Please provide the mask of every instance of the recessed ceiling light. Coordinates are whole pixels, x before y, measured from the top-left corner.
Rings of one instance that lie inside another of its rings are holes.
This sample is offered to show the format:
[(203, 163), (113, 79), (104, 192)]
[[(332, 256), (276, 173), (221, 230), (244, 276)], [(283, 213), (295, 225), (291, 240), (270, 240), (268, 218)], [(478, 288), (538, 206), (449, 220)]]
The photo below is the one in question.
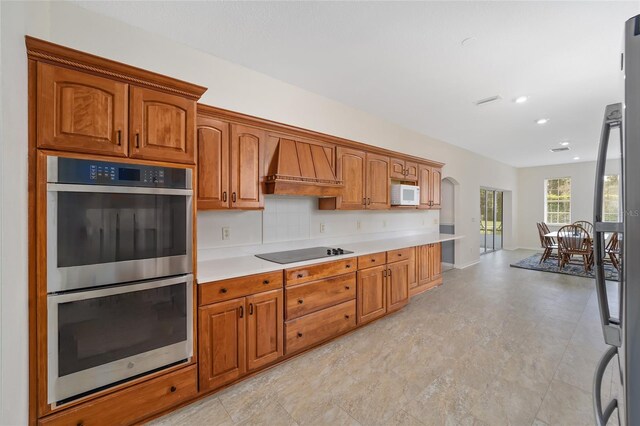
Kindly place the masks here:
[(541, 118), (536, 121), (536, 123), (540, 125), (544, 125), (544, 124), (548, 123), (549, 119), (547, 118)]
[(528, 96), (518, 96), (514, 101), (514, 102), (519, 104), (522, 103), (526, 102), (528, 100)]
[(559, 145), (563, 146), (567, 146), (571, 143), (567, 141), (563, 141), (559, 143), (561, 144)]
[(575, 156), (574, 158), (573, 156), (573, 160), (578, 160), (581, 158), (579, 156)]

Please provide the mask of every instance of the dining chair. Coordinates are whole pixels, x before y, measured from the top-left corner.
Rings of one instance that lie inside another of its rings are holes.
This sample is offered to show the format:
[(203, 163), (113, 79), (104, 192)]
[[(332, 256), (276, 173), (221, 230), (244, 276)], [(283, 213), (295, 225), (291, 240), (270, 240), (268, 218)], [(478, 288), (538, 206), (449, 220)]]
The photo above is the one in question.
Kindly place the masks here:
[(539, 264), (544, 262), (552, 256), (554, 250), (558, 250), (558, 246), (552, 238), (545, 236), (546, 232), (543, 223), (537, 223), (537, 225), (541, 246), (544, 250), (539, 262)]
[[(540, 222), (540, 224), (543, 228), (545, 234), (549, 234), (551, 232), (548, 226), (545, 222)], [(555, 238), (551, 237), (546, 237), (549, 238), (550, 238), (553, 244), (557, 244)]]
[(580, 220), (582, 221), (577, 221), (572, 224), (580, 226), (586, 230), (590, 237), (594, 236), (593, 235), (593, 230), (594, 228), (592, 223), (588, 221)]
[(620, 263), (619, 258), (620, 254), (618, 234), (617, 232), (612, 233), (607, 242), (605, 248), (605, 254), (608, 258), (611, 263), (616, 269), (619, 273), (620, 269)]
[(573, 224), (564, 226), (558, 231), (558, 242), (560, 259), (559, 261), (561, 270), (571, 260), (572, 256), (582, 256), (584, 268), (586, 272), (591, 270), (593, 248), (591, 239), (589, 233), (580, 225)]

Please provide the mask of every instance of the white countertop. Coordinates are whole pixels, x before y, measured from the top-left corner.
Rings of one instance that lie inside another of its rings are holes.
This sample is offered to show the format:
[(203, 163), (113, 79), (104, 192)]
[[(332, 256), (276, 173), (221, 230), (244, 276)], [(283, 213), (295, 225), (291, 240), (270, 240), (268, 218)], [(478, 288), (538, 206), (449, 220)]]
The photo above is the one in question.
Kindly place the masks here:
[(340, 244), (339, 247), (354, 253), (321, 258), (307, 261), (285, 264), (280, 264), (264, 260), (252, 255), (198, 261), (197, 279), (199, 284), (231, 278), (292, 268), (327, 262), (335, 260), (350, 258), (368, 254), (409, 247), (460, 239), (464, 237), (464, 235), (429, 233), (396, 238), (390, 238)]

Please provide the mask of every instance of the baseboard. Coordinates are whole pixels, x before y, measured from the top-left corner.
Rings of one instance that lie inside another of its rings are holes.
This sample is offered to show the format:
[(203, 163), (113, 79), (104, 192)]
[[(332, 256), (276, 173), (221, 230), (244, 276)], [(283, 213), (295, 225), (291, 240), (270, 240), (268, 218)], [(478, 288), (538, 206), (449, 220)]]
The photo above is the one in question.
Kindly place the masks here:
[(455, 264), (446, 262), (442, 262), (442, 267), (445, 268), (455, 268)]
[(457, 269), (465, 269), (469, 267), (473, 266), (480, 263), (480, 259), (477, 260), (466, 264), (454, 264), (454, 268)]

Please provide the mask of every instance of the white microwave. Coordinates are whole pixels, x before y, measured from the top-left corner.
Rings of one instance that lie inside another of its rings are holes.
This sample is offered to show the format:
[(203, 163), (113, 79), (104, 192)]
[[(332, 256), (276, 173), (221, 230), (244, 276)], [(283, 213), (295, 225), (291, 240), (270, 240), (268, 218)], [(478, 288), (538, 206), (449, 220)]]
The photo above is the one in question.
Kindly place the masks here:
[(395, 184), (391, 184), (391, 205), (410, 206), (415, 206), (419, 205), (420, 189), (418, 186), (413, 185)]

